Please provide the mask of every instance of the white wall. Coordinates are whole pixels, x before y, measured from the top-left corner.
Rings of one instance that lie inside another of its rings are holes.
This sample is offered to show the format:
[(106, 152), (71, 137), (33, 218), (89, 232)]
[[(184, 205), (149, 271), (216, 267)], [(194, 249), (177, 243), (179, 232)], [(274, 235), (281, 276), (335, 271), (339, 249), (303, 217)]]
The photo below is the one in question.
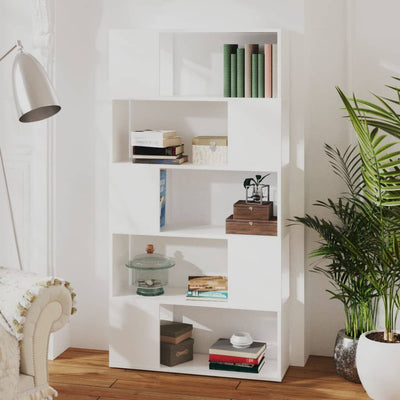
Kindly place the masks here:
[(384, 88), (384, 84), (392, 84), (396, 81), (391, 80), (390, 76), (400, 76), (400, 49), (398, 42), (400, 35), (400, 27), (397, 18), (400, 11), (400, 3), (395, 0), (382, 0), (378, 2), (371, 0), (351, 0), (349, 8), (352, 18), (349, 28), (349, 39), (351, 51), (349, 55), (350, 91), (354, 91), (358, 97), (373, 99), (370, 92), (387, 95), (391, 92)]
[[(327, 216), (326, 211), (312, 204), (317, 200), (325, 200), (330, 197), (334, 199), (343, 188), (340, 181), (331, 171), (324, 152), (324, 143), (335, 145), (342, 149), (348, 146), (348, 137), (345, 123), (343, 119), (339, 97), (336, 93), (335, 86), (339, 86), (346, 90), (347, 82), (346, 50), (347, 46), (346, 28), (347, 22), (345, 1), (322, 1), (308, 0), (306, 4), (305, 17), (305, 35), (306, 57), (305, 61), (306, 81), (305, 93), (307, 97), (305, 104), (305, 194), (306, 212), (312, 215)], [(329, 299), (330, 295), (324, 290), (330, 287), (325, 277), (309, 272), (306, 279), (307, 295), (306, 313), (309, 324), (306, 336), (308, 341), (310, 354), (319, 355), (332, 355), (336, 335), (338, 330), (344, 327), (343, 309), (340, 303)], [(307, 255), (315, 248), (318, 235), (307, 229), (306, 236), (306, 246), (305, 262), (306, 270), (310, 270), (315, 263), (315, 259), (310, 260)]]
[[(38, 272), (46, 274), (48, 257), (47, 238), (47, 121), (23, 124), (18, 121), (13, 95), (12, 84), (12, 66), (16, 51), (0, 62), (0, 143), (5, 161), (8, 180), (12, 199), (13, 207), (23, 266), (25, 270)], [(38, 32), (34, 32), (32, 13), (34, 5), (33, 0), (12, 1), (0, 1), (0, 57), (15, 44), (17, 39), (22, 40), (25, 50), (41, 60), (40, 51), (34, 47), (33, 39)], [(19, 268), (11, 221), (2, 172), (0, 174), (0, 265), (15, 269)]]
[[(300, 103), (304, 92), (301, 88), (302, 76), (302, 46), (304, 22), (303, 1), (291, 0), (277, 2), (273, 0), (222, 0), (217, 2), (186, 0), (165, 1), (155, 0), (105, 0), (63, 1), (56, 1), (56, 27), (57, 87), (64, 108), (57, 125), (57, 237), (56, 241), (58, 273), (72, 282), (78, 294), (78, 312), (72, 322), (72, 345), (80, 347), (107, 348), (108, 269), (108, 228), (107, 224), (108, 204), (108, 158), (111, 124), (110, 100), (108, 96), (108, 33), (110, 29), (125, 28), (185, 28), (218, 29), (222, 25), (234, 29), (238, 26), (250, 29), (277, 27), (293, 32), (294, 44), (291, 49), (292, 62), (300, 67), (292, 69), (291, 78), (296, 84), (293, 89), (299, 100), (291, 102), (299, 117), (303, 112), (295, 105)], [(304, 288), (298, 287), (298, 307), (300, 322), (304, 313)], [(296, 363), (301, 364), (305, 337), (297, 333), (293, 336), (301, 342), (293, 348), (301, 348)], [(303, 124), (294, 120), (291, 127), (299, 137), (303, 136)], [(299, 261), (296, 273), (301, 277), (303, 273), (303, 260)], [(300, 138), (300, 149), (304, 144)], [(302, 170), (299, 177), (304, 180)], [(299, 164), (302, 169), (302, 155)]]
[[(298, 169), (298, 180), (292, 184), (305, 185), (305, 201), (301, 198), (292, 200), (292, 208), (297, 204), (296, 214), (304, 207), (310, 212), (319, 212), (310, 206), (316, 200), (338, 195), (342, 185), (330, 172), (323, 150), (324, 142), (344, 146), (348, 141), (348, 134), (334, 86), (339, 85), (347, 91), (350, 87), (379, 89), (388, 71), (398, 69), (397, 23), (395, 17), (400, 6), (393, 0), (376, 3), (371, 0), (336, 1), (332, 0), (250, 0), (191, 1), (185, 0), (57, 0), (56, 5), (57, 88), (65, 110), (58, 120), (57, 131), (57, 256), (56, 260), (58, 273), (73, 282), (78, 294), (78, 313), (74, 316), (72, 326), (72, 346), (107, 349), (108, 267), (108, 157), (111, 123), (111, 110), (108, 95), (108, 29), (133, 28), (209, 28), (225, 26), (240, 26), (244, 28), (280, 27), (291, 31), (291, 132), (294, 138), (292, 150)], [(306, 317), (309, 322), (308, 343), (297, 343), (297, 349), (304, 345), (305, 353), (331, 355), (337, 329), (343, 327), (343, 315), (341, 306), (328, 298), (325, 290), (328, 286), (326, 280), (314, 274), (306, 274), (306, 289), (303, 283), (303, 262), (309, 270), (310, 263), (305, 254), (304, 260), (294, 260), (292, 279), (293, 306), (292, 333), (296, 335), (296, 322)], [(306, 232), (306, 253), (312, 249), (317, 238), (310, 232)], [(294, 246), (301, 246), (302, 228), (297, 228), (298, 239)], [(301, 363), (301, 354), (294, 353), (292, 362)], [(301, 155), (305, 147), (305, 158)], [(304, 300), (308, 304), (304, 311)]]

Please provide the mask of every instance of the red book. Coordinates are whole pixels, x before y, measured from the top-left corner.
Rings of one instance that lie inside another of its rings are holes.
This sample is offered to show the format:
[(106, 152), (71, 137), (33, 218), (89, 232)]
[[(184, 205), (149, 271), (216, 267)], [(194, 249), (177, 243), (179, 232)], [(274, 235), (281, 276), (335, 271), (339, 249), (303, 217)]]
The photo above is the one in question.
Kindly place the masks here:
[(265, 355), (265, 351), (257, 358), (250, 358), (238, 357), (221, 355), (213, 354), (209, 354), (209, 361), (212, 362), (223, 362), (232, 363), (249, 364), (258, 365), (262, 359)]
[(265, 44), (264, 47), (264, 60), (265, 72), (264, 83), (265, 87), (264, 90), (264, 94), (265, 98), (272, 98), (273, 93), (272, 92), (272, 61), (273, 63), (272, 56), (272, 44)]

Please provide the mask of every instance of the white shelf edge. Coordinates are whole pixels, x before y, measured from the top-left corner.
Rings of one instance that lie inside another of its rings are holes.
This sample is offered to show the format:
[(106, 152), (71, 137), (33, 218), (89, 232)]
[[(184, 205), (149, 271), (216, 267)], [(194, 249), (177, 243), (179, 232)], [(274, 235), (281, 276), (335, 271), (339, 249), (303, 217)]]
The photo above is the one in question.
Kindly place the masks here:
[(227, 165), (221, 165), (223, 166), (215, 165), (196, 165), (189, 162), (184, 163), (179, 165), (161, 164), (151, 164), (141, 163), (136, 164), (129, 161), (113, 161), (110, 165), (130, 165), (132, 169), (138, 166), (142, 167), (145, 166), (149, 168), (166, 169), (198, 170), (215, 171), (240, 172), (265, 172), (276, 173), (280, 172), (276, 168), (270, 169), (266, 168), (261, 170), (262, 169), (256, 169), (241, 167), (231, 167)]
[(263, 307), (258, 304), (255, 305), (231, 303), (230, 301), (194, 300), (190, 300), (186, 299), (186, 289), (181, 288), (167, 287), (165, 289), (165, 294), (158, 296), (142, 296), (135, 293), (136, 288), (133, 286), (121, 290), (118, 294), (111, 296), (111, 299), (116, 298), (120, 301), (124, 298), (126, 301), (145, 302), (151, 302), (159, 304), (160, 306), (165, 305), (175, 305), (192, 307), (215, 308), (238, 310), (255, 311), (278, 313), (281, 311), (279, 306), (267, 306)]
[(203, 29), (197, 28), (192, 30), (190, 29), (163, 29), (141, 28), (128, 28), (126, 29), (112, 29), (112, 31), (123, 31), (148, 32), (171, 33), (179, 33), (177, 34), (186, 33), (203, 33), (216, 34), (229, 33), (233, 34), (248, 33), (281, 33), (283, 29), (279, 28), (272, 28), (266, 29), (262, 28), (258, 29), (255, 28), (251, 29), (213, 29), (215, 30)]
[(281, 97), (267, 98), (231, 97), (207, 96), (184, 96), (177, 95), (173, 96), (164, 96), (142, 97), (120, 97), (112, 98), (112, 101), (159, 101), (166, 102), (170, 101), (179, 102), (179, 101), (186, 102), (262, 102), (266, 103), (273, 102), (277, 102), (281, 101)]
[(160, 232), (157, 236), (192, 238), (216, 239), (225, 240), (227, 239), (227, 235), (225, 232), (225, 225), (215, 226), (210, 225), (196, 226), (180, 226), (166, 225)]
[(249, 237), (251, 236), (268, 238), (265, 240), (273, 241), (275, 240), (280, 242), (280, 235), (258, 235), (236, 234), (225, 234), (225, 226), (209, 226), (185, 227), (170, 227), (169, 229), (158, 232), (138, 232), (113, 229), (112, 235), (120, 235), (143, 236), (168, 237), (175, 238), (211, 239), (218, 240), (229, 240), (229, 238), (238, 237)]

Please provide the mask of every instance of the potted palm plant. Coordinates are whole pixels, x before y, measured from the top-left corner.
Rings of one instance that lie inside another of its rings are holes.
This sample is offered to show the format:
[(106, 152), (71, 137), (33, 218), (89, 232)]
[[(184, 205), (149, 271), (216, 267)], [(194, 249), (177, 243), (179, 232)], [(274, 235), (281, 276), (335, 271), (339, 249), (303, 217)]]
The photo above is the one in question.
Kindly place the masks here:
[[(360, 173), (361, 158), (354, 147), (348, 147), (343, 154), (337, 149), (325, 144), (325, 151), (329, 159), (334, 172), (342, 178), (346, 184), (348, 190), (336, 201), (329, 199), (325, 202), (319, 200), (314, 204), (329, 210), (333, 218), (329, 219), (319, 218), (315, 216), (295, 217), (294, 220), (317, 232), (320, 237), (319, 245), (309, 256), (314, 257), (319, 257), (320, 262), (313, 267), (313, 271), (322, 274), (327, 277), (333, 287), (326, 291), (331, 294), (331, 298), (339, 300), (344, 305), (345, 323), (345, 328), (339, 331), (336, 340), (334, 351), (334, 357), (336, 370), (339, 375), (352, 382), (360, 382), (358, 375), (355, 361), (358, 338), (362, 333), (375, 328), (377, 310), (376, 293), (370, 282), (359, 271), (365, 267), (361, 260), (354, 255), (353, 247), (368, 251), (370, 245), (374, 240), (375, 232), (370, 230), (364, 214), (359, 208), (360, 201), (362, 196), (363, 183)], [(367, 200), (364, 206), (369, 206), (373, 210), (376, 206)]]
[(354, 97), (348, 99), (341, 90), (337, 89), (349, 116), (357, 138), (361, 161), (361, 172), (364, 183), (363, 196), (376, 206), (375, 212), (371, 212), (361, 203), (359, 208), (366, 218), (370, 227), (376, 234), (369, 250), (365, 252), (356, 246), (348, 245), (353, 254), (366, 267), (359, 272), (367, 279), (374, 288), (383, 306), (385, 326), (383, 331), (372, 331), (361, 334), (357, 351), (357, 368), (361, 381), (369, 396), (376, 400), (390, 400), (399, 398), (400, 388), (400, 335), (395, 330), (400, 301), (400, 158), (399, 142), (400, 134), (400, 87), (388, 86), (395, 94), (395, 98), (386, 98), (376, 95), (377, 104)]

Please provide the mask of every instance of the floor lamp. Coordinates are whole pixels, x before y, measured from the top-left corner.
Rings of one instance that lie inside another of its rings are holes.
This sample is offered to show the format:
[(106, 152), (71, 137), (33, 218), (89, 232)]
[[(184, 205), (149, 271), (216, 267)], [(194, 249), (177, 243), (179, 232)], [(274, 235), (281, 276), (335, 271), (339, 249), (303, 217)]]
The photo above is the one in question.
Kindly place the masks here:
[[(14, 98), (18, 116), (19, 122), (33, 122), (46, 119), (56, 114), (61, 108), (56, 97), (54, 90), (44, 69), (35, 57), (23, 51), (23, 46), (19, 40), (15, 45), (0, 58), (0, 62), (16, 49), (18, 50), (14, 60), (12, 71), (12, 78)], [(23, 270), (22, 262), (11, 199), (3, 156), (0, 146), (0, 161), (6, 189), (10, 214), (12, 223), (14, 237), (18, 258), (20, 270)]]

